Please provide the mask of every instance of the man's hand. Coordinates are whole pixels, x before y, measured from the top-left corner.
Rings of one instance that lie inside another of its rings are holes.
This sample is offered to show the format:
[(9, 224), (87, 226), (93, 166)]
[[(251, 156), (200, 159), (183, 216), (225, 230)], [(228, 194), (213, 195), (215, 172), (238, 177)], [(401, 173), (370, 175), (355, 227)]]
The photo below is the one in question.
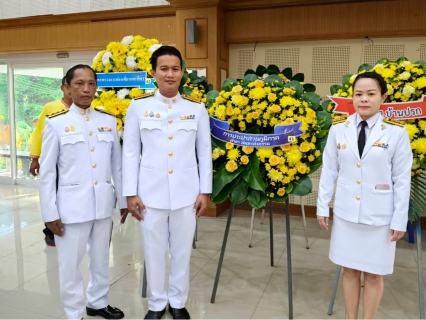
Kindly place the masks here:
[(405, 233), (406, 232), (393, 230), (391, 228), (390, 233), (391, 237), (392, 235), (391, 240), (391, 242), (397, 241), (403, 237)]
[(128, 210), (132, 215), (134, 217), (139, 221), (144, 220), (143, 216), (140, 213), (140, 211), (146, 212), (146, 209), (144, 205), (140, 198), (137, 196), (128, 196), (127, 199), (127, 206)]
[(126, 208), (122, 209), (120, 209), (121, 219), (121, 223), (123, 224), (126, 220), (127, 216), (129, 212), (130, 211)]
[(37, 176), (39, 172), (40, 167), (39, 160), (38, 158), (32, 158), (32, 162), (31, 162), (29, 170), (30, 172), (33, 176)]
[(329, 218), (327, 217), (321, 216), (317, 216), (317, 220), (319, 224), (323, 230), (328, 230), (328, 228)]
[(61, 219), (59, 219), (54, 221), (48, 222), (46, 224), (47, 228), (52, 231), (55, 235), (60, 236), (64, 235), (63, 234), (64, 229), (63, 225), (61, 221)]
[(203, 215), (206, 211), (208, 206), (209, 200), (209, 195), (207, 194), (199, 194), (196, 201), (194, 205), (194, 211), (197, 211), (196, 219)]

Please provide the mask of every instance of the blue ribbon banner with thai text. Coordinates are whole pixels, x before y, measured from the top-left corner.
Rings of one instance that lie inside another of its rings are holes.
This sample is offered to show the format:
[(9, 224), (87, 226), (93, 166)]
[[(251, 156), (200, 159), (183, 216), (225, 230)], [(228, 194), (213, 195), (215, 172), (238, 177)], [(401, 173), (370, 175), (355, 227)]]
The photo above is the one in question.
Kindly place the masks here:
[(240, 146), (244, 146), (256, 148), (263, 147), (275, 147), (289, 144), (293, 142), (296, 138), (304, 133), (300, 128), (301, 122), (285, 125), (278, 125), (274, 127), (274, 134), (255, 134), (241, 133), (229, 130), (230, 124), (226, 121), (222, 121), (214, 118), (210, 118), (210, 124), (211, 134), (218, 139), (225, 142), (231, 142), (235, 145)]
[(140, 72), (128, 72), (106, 73), (97, 73), (97, 84), (98, 88), (109, 88), (122, 87), (127, 88), (134, 87), (138, 87), (141, 89), (157, 89), (154, 83), (155, 79), (147, 77), (147, 72)]

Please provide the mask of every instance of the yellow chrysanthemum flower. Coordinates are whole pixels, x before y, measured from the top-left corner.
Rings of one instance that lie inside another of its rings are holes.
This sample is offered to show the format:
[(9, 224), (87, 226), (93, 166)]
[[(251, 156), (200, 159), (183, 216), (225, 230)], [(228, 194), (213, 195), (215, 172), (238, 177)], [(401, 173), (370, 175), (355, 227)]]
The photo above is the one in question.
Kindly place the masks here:
[(260, 87), (256, 87), (249, 91), (249, 97), (254, 100), (259, 100), (265, 97), (266, 95), (266, 93), (264, 89)]
[(228, 149), (228, 150), (233, 148), (234, 146), (235, 145), (231, 142), (227, 142), (226, 145), (226, 149)]
[(234, 86), (232, 89), (232, 92), (235, 93), (240, 93), (243, 89), (241, 85), (236, 85), (238, 86)]
[(279, 188), (277, 191), (277, 195), (281, 197), (284, 196), (285, 192), (285, 188)]
[(241, 164), (247, 165), (249, 163), (249, 159), (248, 156), (244, 155), (242, 157), (241, 155), (240, 161), (243, 163)]
[(234, 172), (238, 167), (237, 163), (233, 160), (229, 160), (231, 161), (228, 161), (225, 167), (228, 172)]
[(283, 178), (283, 174), (279, 171), (275, 169), (271, 169), (268, 173), (268, 177), (273, 181), (277, 182), (282, 180)]
[(246, 147), (246, 146), (242, 148), (242, 151), (246, 154), (251, 154), (254, 150), (254, 148), (250, 147)]
[(230, 149), (227, 153), (227, 158), (230, 160), (237, 160), (240, 154), (239, 150), (235, 148), (234, 149)]
[(269, 93), (268, 96), (268, 100), (271, 102), (275, 102), (277, 99), (277, 95), (274, 93)]
[(271, 166), (275, 166), (279, 164), (279, 157), (275, 155), (272, 155), (269, 159), (269, 164), (270, 162)]
[(273, 154), (273, 149), (271, 148), (258, 148), (256, 154), (263, 162), (265, 159), (266, 158), (270, 158)]

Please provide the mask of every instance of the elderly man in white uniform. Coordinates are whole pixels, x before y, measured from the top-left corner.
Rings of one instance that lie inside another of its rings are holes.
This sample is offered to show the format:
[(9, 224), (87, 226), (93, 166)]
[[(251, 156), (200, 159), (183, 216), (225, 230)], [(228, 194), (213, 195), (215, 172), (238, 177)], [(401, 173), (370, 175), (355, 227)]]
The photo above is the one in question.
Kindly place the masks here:
[[(185, 307), (189, 288), (189, 268), (192, 240), (194, 235), (196, 214), (202, 215), (206, 209), (212, 188), (212, 163), (209, 118), (204, 105), (180, 95), (178, 89), (183, 74), (182, 67), (182, 59), (179, 51), (175, 47), (163, 46), (154, 52), (151, 59), (152, 71), (159, 88), (159, 92), (146, 95), (132, 102), (128, 110), (124, 135), (123, 156), (123, 190), (128, 202), (128, 207), (133, 216), (139, 220), (146, 262), (147, 280), (151, 293), (149, 301), (149, 312), (145, 315), (145, 319), (160, 319), (164, 314), (168, 302), (170, 311), (174, 319), (189, 319), (190, 316)], [(170, 250), (171, 260), (168, 293), (165, 289), (166, 255)]]
[[(83, 282), (79, 266), (87, 247), (90, 263), (90, 280), (87, 290), (87, 314), (91, 316), (98, 315), (108, 319), (122, 319), (124, 315), (122, 311), (109, 305), (108, 301), (109, 281), (109, 245), (112, 223), (111, 219), (115, 203), (115, 191), (124, 221), (127, 211), (126, 199), (122, 195), (121, 172), (121, 148), (117, 134), (115, 117), (95, 110), (91, 108), (96, 89), (96, 74), (88, 65), (77, 65), (70, 69), (66, 74), (67, 89), (71, 91), (73, 103), (69, 110), (64, 110), (47, 117), (43, 134), (43, 150), (41, 156), (40, 202), (44, 222), (55, 235), (59, 264), (60, 292), (67, 319), (81, 319), (84, 315), (85, 304)], [(56, 192), (56, 181), (57, 173), (59, 177), (58, 189)]]

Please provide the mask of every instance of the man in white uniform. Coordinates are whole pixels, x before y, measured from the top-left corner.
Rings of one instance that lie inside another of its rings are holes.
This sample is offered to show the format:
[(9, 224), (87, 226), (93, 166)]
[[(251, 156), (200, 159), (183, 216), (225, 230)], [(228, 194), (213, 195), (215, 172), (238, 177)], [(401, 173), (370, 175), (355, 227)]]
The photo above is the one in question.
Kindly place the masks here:
[[(195, 231), (195, 219), (203, 214), (207, 208), (210, 194), (212, 190), (212, 168), (211, 141), (208, 116), (204, 104), (180, 95), (178, 91), (180, 82), (183, 75), (181, 54), (175, 47), (163, 46), (154, 52), (151, 59), (152, 73), (159, 87), (159, 92), (148, 94), (131, 102), (126, 118), (123, 151), (123, 193), (127, 200), (129, 210), (140, 223), (146, 264), (147, 280), (151, 293), (149, 301), (149, 310), (144, 319), (160, 319), (164, 314), (168, 302), (170, 311), (174, 319), (189, 319), (190, 316), (185, 307), (189, 288), (189, 267), (193, 236)], [(169, 250), (171, 257), (169, 289), (165, 290), (166, 256)]]
[[(71, 92), (73, 103), (69, 110), (60, 111), (51, 115), (46, 119), (43, 134), (41, 161), (40, 201), (43, 219), (47, 226), (55, 235), (55, 240), (58, 251), (60, 288), (61, 299), (68, 319), (81, 319), (84, 315), (85, 304), (83, 282), (79, 266), (87, 247), (90, 263), (90, 280), (87, 290), (87, 314), (91, 316), (99, 315), (108, 319), (120, 319), (124, 317), (123, 311), (108, 305), (109, 277), (109, 245), (112, 223), (111, 218), (115, 203), (115, 191), (123, 219), (127, 216), (126, 200), (122, 195), (121, 170), (121, 148), (117, 134), (115, 117), (92, 109), (91, 105), (96, 91), (96, 74), (88, 65), (76, 65), (68, 71), (66, 77), (66, 85)], [(58, 188), (56, 190), (56, 179), (59, 175)]]

